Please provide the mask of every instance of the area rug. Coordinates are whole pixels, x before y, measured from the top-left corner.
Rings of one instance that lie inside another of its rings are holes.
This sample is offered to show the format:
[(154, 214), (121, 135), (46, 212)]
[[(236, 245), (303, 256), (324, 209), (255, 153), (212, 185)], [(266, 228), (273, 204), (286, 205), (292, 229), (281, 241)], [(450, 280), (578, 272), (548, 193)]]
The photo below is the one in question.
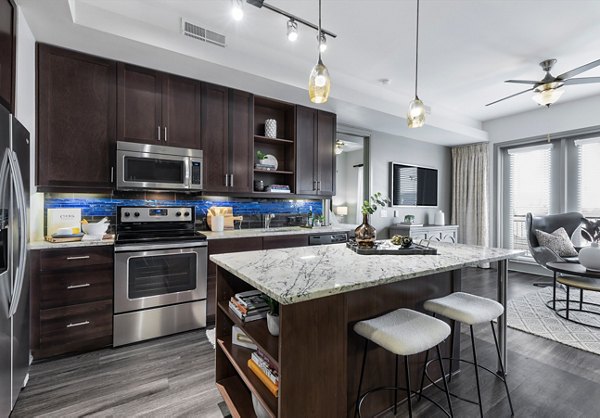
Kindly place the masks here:
[[(533, 292), (508, 302), (508, 313), (507, 326), (516, 329), (586, 351), (600, 355), (600, 330), (570, 322), (557, 316), (555, 312), (545, 306), (545, 302), (552, 299), (552, 288), (548, 287), (539, 291)], [(600, 315), (588, 314), (570, 311), (570, 318), (600, 327)], [(600, 292), (584, 292), (584, 301), (600, 304)], [(579, 308), (579, 291), (571, 290), (571, 308)], [(566, 299), (566, 293), (561, 289), (557, 289), (557, 299)], [(600, 308), (587, 305), (586, 309), (600, 312)], [(565, 308), (565, 303), (557, 302), (557, 308)]]
[(214, 350), (216, 347), (216, 338), (215, 329), (213, 328), (211, 329), (206, 329), (206, 336), (208, 340), (211, 344)]

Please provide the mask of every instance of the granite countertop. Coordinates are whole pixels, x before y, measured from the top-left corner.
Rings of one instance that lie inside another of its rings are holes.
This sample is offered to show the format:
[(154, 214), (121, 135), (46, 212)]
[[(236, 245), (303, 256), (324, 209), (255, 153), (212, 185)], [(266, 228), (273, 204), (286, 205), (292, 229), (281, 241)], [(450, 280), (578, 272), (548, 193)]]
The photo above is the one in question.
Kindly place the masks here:
[(205, 234), (208, 240), (237, 238), (256, 237), (287, 235), (314, 235), (341, 232), (355, 231), (356, 225), (342, 224), (344, 225), (339, 225), (322, 227), (308, 228), (296, 226), (297, 227), (277, 227), (266, 229), (244, 229), (226, 230), (221, 232), (205, 231), (201, 231), (201, 233)]
[[(264, 229), (245, 229), (227, 230), (222, 232), (200, 231), (207, 236), (207, 240), (242, 238), (272, 236), (295, 235), (309, 234), (311, 235), (353, 231), (356, 227), (355, 225), (345, 224), (333, 226), (309, 228), (299, 227), (275, 227), (268, 230)], [(46, 241), (34, 241), (29, 244), (29, 250), (35, 250), (57, 248), (70, 248), (109, 245), (114, 245), (113, 239), (99, 241), (81, 241), (62, 243), (53, 243)]]
[(268, 250), (212, 255), (209, 259), (218, 265), (283, 304), (290, 304), (331, 295), (457, 269), (468, 266), (521, 256), (525, 251), (446, 243), (440, 243), (430, 245), (438, 249), (438, 255), (359, 255), (347, 248), (345, 244)]

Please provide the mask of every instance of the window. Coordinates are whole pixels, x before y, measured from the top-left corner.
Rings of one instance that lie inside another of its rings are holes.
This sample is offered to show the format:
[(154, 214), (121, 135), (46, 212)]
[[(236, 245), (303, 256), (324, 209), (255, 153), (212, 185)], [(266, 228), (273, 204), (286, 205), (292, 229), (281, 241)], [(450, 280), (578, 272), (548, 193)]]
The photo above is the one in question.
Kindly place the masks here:
[(530, 212), (536, 215), (545, 215), (551, 212), (551, 177), (552, 161), (551, 156), (552, 144), (541, 145), (515, 148), (508, 149), (509, 165), (508, 192), (508, 221), (504, 224), (509, 228), (505, 233), (505, 243), (509, 248), (522, 249), (528, 250), (528, 244), (525, 225), (525, 215)]
[(577, 179), (577, 184), (578, 188), (577, 192), (578, 210), (586, 217), (600, 218), (600, 138), (589, 138), (591, 139), (576, 140), (578, 168)]

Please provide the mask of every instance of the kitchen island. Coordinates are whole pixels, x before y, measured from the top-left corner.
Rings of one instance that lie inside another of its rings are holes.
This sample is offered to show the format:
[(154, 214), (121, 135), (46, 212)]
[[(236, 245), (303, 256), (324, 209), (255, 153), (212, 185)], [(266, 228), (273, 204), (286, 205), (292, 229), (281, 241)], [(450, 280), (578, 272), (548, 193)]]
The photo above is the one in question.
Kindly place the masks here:
[[(446, 295), (461, 289), (461, 268), (484, 262), (498, 262), (498, 299), (506, 307), (507, 259), (520, 255), (523, 251), (488, 248), (456, 244), (434, 243), (438, 255), (358, 255), (343, 244), (318, 247), (292, 248), (210, 256), (217, 266), (216, 383), (234, 416), (254, 416), (251, 393), (272, 417), (353, 417), (363, 342), (351, 329), (355, 323), (402, 307), (421, 310), (425, 300)], [(274, 337), (269, 334), (264, 320), (242, 323), (228, 307), (230, 297), (239, 292), (255, 288), (263, 292), (280, 303), (280, 337)], [(232, 325), (239, 326), (279, 370), (279, 396), (273, 396), (245, 364), (253, 351), (231, 344)], [(378, 347), (373, 347), (363, 384), (365, 388), (393, 384), (393, 355)], [(375, 395), (363, 411), (364, 416), (372, 416), (390, 407), (392, 403), (391, 394), (382, 392), (380, 397)], [(499, 319), (500, 337), (503, 357), (506, 351), (506, 325), (504, 316)], [(423, 356), (412, 356), (411, 361), (417, 366), (424, 361)], [(443, 356), (450, 355), (450, 341), (443, 346)], [(414, 380), (418, 377), (420, 367), (412, 367)], [(455, 344), (453, 356), (458, 356), (459, 346)]]

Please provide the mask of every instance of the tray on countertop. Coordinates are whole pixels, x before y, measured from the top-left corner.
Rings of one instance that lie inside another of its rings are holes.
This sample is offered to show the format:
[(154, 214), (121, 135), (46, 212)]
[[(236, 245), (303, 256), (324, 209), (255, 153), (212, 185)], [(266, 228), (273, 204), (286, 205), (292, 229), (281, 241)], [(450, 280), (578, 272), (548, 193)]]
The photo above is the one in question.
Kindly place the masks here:
[(437, 255), (437, 248), (428, 247), (414, 243), (409, 247), (405, 248), (391, 244), (389, 241), (377, 242), (375, 243), (375, 247), (371, 248), (362, 248), (353, 240), (346, 243), (347, 248), (348, 248), (360, 255)]

